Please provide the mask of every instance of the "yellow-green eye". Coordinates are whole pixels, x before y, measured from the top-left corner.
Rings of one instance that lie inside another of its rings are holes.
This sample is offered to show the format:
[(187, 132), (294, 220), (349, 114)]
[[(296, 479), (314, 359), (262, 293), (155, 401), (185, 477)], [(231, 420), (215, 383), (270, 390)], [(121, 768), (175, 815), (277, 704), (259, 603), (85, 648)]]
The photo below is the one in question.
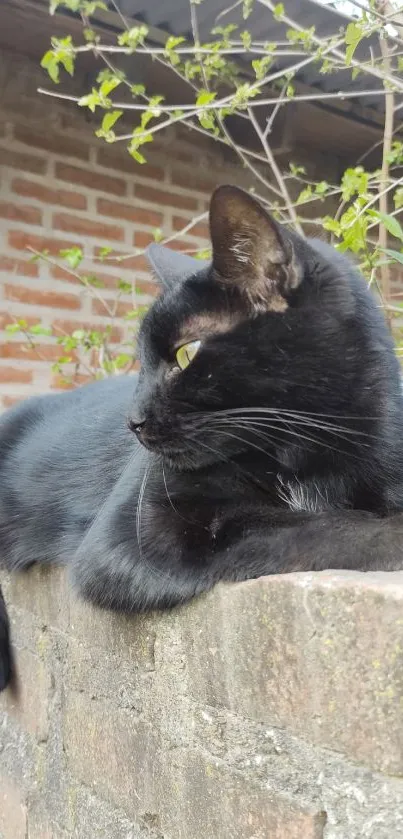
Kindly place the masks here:
[(176, 360), (179, 367), (182, 370), (186, 369), (196, 355), (201, 345), (201, 341), (197, 340), (183, 345), (177, 350), (176, 355)]

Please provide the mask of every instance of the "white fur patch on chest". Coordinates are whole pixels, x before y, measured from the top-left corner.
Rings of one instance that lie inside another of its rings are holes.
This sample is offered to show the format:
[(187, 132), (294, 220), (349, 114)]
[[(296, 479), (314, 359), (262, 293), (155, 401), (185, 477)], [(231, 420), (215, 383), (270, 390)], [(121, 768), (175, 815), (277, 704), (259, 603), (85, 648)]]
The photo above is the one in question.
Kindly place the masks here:
[(305, 511), (314, 513), (326, 510), (331, 507), (327, 491), (321, 487), (314, 481), (303, 483), (295, 476), (295, 480), (289, 481), (284, 481), (280, 474), (278, 477), (278, 495), (292, 511), (297, 512)]

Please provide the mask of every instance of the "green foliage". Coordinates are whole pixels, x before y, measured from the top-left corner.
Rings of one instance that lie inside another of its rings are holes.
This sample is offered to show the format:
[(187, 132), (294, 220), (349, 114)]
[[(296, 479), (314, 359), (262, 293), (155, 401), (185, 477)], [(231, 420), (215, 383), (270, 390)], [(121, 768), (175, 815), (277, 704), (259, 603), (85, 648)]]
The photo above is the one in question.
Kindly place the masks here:
[(46, 52), (41, 61), (41, 67), (46, 69), (53, 82), (58, 83), (60, 75), (60, 64), (64, 68), (69, 75), (73, 77), (75, 64), (75, 55), (71, 35), (64, 38), (51, 38), (52, 48)]
[[(352, 251), (370, 284), (381, 285), (385, 265), (403, 267), (403, 183), (400, 176), (403, 163), (403, 142), (397, 129), (398, 115), (381, 166), (382, 144), (379, 149), (378, 169), (369, 169), (364, 154), (361, 165), (350, 165), (333, 183), (310, 176), (299, 160), (288, 163), (280, 159), (280, 185), (266, 149), (270, 149), (272, 121), (307, 91), (300, 83), (297, 67), (305, 55), (313, 68), (322, 75), (333, 73), (360, 79), (361, 88), (384, 85), (386, 91), (400, 90), (403, 57), (392, 49), (385, 73), (380, 52), (372, 47), (377, 38), (387, 39), (387, 29), (374, 12), (374, 3), (332, 35), (322, 36), (320, 27), (301, 27), (301, 18), (292, 22), (287, 4), (244, 0), (231, 6), (231, 22), (222, 14), (206, 43), (199, 43), (197, 31), (192, 36), (169, 35), (163, 46), (156, 46), (146, 24), (139, 23), (116, 34), (113, 46), (104, 44), (94, 21), (90, 26), (88, 18), (111, 5), (101, 0), (50, 0), (51, 13), (63, 8), (83, 20), (83, 36), (76, 45), (70, 35), (53, 39), (41, 63), (55, 85), (75, 73), (78, 53), (91, 51), (104, 66), (77, 104), (100, 116), (95, 134), (109, 144), (124, 138), (129, 155), (142, 166), (154, 139), (173, 123), (182, 123), (189, 132), (203, 132), (228, 147), (253, 174), (260, 196), (267, 199), (274, 217), (304, 226), (306, 220), (323, 229), (339, 251)], [(83, 292), (103, 303), (110, 326), (104, 330), (75, 330), (71, 335), (57, 336), (47, 326), (18, 320), (6, 328), (10, 335), (22, 334), (32, 349), (39, 335), (57, 341), (61, 355), (53, 368), (65, 377), (82, 369), (88, 375), (110, 375), (132, 370), (136, 330), (146, 307), (138, 305), (132, 281), (118, 278), (113, 299), (109, 291), (104, 295), (104, 282), (85, 268), (85, 255), (80, 247), (61, 250), (57, 261), (82, 284)], [(136, 52), (164, 65), (178, 89), (188, 90), (184, 104), (171, 105), (130, 76), (130, 55)], [(270, 25), (278, 21), (279, 42), (263, 43), (253, 35), (248, 20), (255, 7), (268, 16)], [(257, 121), (248, 127), (256, 132), (257, 146), (239, 149), (230, 129), (234, 123), (246, 125), (251, 110)], [(128, 310), (124, 317), (128, 339), (120, 348), (111, 347), (111, 337), (116, 318), (117, 303), (123, 299)], [(99, 263), (124, 262), (124, 256), (113, 254), (110, 247), (103, 247), (97, 257)], [(277, 106), (255, 108), (257, 102), (278, 96)], [(55, 262), (46, 250), (33, 254), (32, 259)], [(156, 228), (152, 234), (155, 241), (163, 241), (167, 231)], [(211, 257), (211, 248), (201, 248), (195, 256), (204, 259)], [(136, 107), (128, 112), (122, 129), (126, 105), (132, 96)], [(191, 0), (193, 13), (198, 17), (200, 0)], [(273, 182), (278, 196), (272, 195)]]
[(130, 29), (120, 34), (118, 38), (118, 45), (126, 47), (132, 52), (135, 52), (138, 47), (143, 44), (148, 34), (148, 28), (145, 24), (133, 27)]

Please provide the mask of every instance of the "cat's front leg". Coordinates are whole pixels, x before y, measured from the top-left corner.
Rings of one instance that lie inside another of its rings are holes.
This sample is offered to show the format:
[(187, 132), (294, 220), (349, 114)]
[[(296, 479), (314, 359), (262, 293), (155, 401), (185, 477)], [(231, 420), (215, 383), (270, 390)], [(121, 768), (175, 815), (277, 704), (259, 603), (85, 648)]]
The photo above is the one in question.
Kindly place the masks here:
[[(366, 512), (356, 511), (313, 513), (297, 513), (285, 510), (271, 510), (266, 513), (250, 514), (243, 522), (238, 518), (225, 522), (221, 538), (224, 544), (221, 550), (216, 551), (211, 571), (214, 575), (214, 582), (221, 580), (239, 581), (259, 576), (297, 571), (316, 571), (328, 569), (344, 569), (368, 571), (390, 571), (403, 570), (403, 514), (381, 518)], [(239, 537), (231, 544), (230, 539), (231, 530)]]

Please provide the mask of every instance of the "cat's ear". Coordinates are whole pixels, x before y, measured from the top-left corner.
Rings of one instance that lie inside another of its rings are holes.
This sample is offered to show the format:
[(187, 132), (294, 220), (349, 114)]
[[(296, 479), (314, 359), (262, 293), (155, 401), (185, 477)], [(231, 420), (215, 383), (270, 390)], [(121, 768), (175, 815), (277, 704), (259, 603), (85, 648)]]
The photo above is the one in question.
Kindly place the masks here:
[(217, 188), (213, 194), (210, 206), (210, 230), (213, 249), (213, 266), (218, 280), (227, 285), (237, 285), (257, 311), (271, 310), (282, 311), (287, 308), (286, 294), (300, 284), (303, 272), (295, 253), (295, 248), (291, 239), (287, 233), (263, 208), (258, 201), (238, 187), (225, 185)]
[(176, 285), (195, 275), (211, 264), (203, 260), (196, 259), (186, 254), (180, 253), (160, 244), (153, 243), (146, 249), (146, 255), (157, 278), (165, 288), (171, 288)]

